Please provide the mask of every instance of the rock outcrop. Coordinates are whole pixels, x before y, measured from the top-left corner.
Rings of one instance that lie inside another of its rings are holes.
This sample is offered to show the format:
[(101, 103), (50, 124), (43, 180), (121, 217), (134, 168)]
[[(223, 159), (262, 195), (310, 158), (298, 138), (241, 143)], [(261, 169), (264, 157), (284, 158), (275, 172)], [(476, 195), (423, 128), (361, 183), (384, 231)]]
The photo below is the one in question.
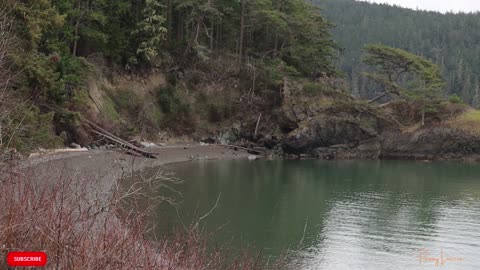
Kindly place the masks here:
[(398, 159), (421, 160), (437, 160), (480, 159), (480, 137), (450, 126), (440, 123), (432, 124), (409, 131), (402, 130), (396, 121), (389, 122), (383, 115), (377, 115), (370, 113), (359, 113), (354, 110), (320, 110), (314, 111), (306, 106), (293, 106), (289, 109), (284, 109), (279, 113), (278, 120), (279, 128), (285, 133), (283, 139), (278, 143), (286, 154), (292, 156), (325, 159)]
[(467, 157), (474, 158), (480, 154), (480, 138), (469, 134), (457, 129), (446, 127), (431, 127), (411, 133), (392, 133), (390, 132), (382, 134), (382, 146), (380, 158), (389, 159), (426, 159), (430, 160), (439, 159), (462, 159)]
[(354, 120), (335, 117), (329, 117), (317, 116), (301, 122), (298, 128), (288, 134), (282, 142), (282, 147), (286, 152), (295, 154), (308, 153), (319, 147), (329, 147), (337, 145), (343, 145), (349, 148), (355, 147), (362, 141), (377, 137), (378, 135), (374, 129), (363, 127), (361, 123)]

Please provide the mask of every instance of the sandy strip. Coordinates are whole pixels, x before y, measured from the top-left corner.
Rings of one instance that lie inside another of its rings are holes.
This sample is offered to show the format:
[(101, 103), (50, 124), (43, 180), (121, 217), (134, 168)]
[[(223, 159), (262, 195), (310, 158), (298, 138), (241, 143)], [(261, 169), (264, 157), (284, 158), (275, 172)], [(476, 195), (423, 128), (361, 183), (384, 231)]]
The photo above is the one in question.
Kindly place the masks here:
[(118, 179), (133, 172), (172, 163), (185, 162), (196, 160), (246, 159), (249, 155), (248, 153), (214, 145), (183, 145), (181, 146), (168, 146), (156, 148), (150, 148), (149, 151), (157, 153), (158, 159), (151, 159), (123, 154), (115, 151), (101, 150), (91, 150), (87, 152), (57, 153), (31, 158), (19, 163), (15, 170), (16, 172), (24, 174), (30, 179), (42, 186), (57, 183), (63, 179), (70, 177), (80, 177), (89, 179), (87, 189), (92, 190), (91, 194), (96, 194), (92, 200), (98, 200), (99, 197), (106, 201), (111, 197), (112, 191)]
[(120, 164), (120, 167), (128, 166), (128, 168), (136, 170), (154, 166), (159, 166), (171, 163), (184, 162), (194, 160), (200, 160), (245, 159), (250, 155), (244, 151), (238, 151), (220, 146), (210, 145), (181, 145), (179, 146), (169, 146), (153, 148), (149, 148), (149, 151), (157, 154), (158, 159), (150, 159), (141, 157), (137, 157), (110, 150), (95, 150), (76, 152), (70, 152), (62, 153), (62, 152), (47, 154), (43, 156), (36, 156), (21, 162), (19, 167), (24, 168), (28, 167), (37, 169), (43, 171), (45, 167), (49, 169), (56, 168), (61, 169), (65, 174), (65, 168), (72, 172), (85, 171), (110, 171)]

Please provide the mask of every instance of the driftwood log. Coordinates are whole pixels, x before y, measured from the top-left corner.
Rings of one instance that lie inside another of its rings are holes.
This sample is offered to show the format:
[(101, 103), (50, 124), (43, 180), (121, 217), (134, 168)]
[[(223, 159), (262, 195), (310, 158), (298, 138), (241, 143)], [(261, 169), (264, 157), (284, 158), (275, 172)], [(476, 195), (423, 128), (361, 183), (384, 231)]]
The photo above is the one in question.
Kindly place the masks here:
[(105, 130), (94, 123), (86, 119), (83, 119), (84, 123), (85, 123), (90, 127), (91, 131), (97, 135), (102, 137), (107, 140), (115, 144), (119, 147), (123, 149), (128, 153), (137, 154), (145, 157), (150, 158), (156, 159), (157, 158), (155, 154), (144, 150), (124, 140)]
[(228, 148), (231, 148), (235, 150), (239, 149), (246, 150), (248, 152), (263, 155), (265, 154), (265, 151), (257, 150), (249, 148), (234, 145), (216, 144), (214, 145)]

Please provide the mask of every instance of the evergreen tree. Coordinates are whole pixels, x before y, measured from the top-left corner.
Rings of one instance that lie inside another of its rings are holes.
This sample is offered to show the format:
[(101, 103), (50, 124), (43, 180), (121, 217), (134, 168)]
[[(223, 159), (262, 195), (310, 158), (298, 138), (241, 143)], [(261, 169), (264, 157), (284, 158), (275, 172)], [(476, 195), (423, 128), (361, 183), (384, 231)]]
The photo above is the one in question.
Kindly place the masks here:
[[(446, 95), (458, 94), (466, 103), (472, 103), (475, 92), (474, 86), (478, 84), (478, 76), (473, 76), (480, 73), (480, 30), (480, 17), (477, 13), (467, 14), (461, 13), (457, 14), (451, 13), (442, 14), (435, 12), (413, 10), (384, 4), (374, 4), (363, 1), (345, 0), (315, 0), (314, 2), (322, 8), (323, 14), (335, 24), (333, 36), (342, 48), (339, 64), (340, 69), (346, 73), (352, 85), (358, 85), (362, 79), (357, 75), (370, 70), (362, 64), (362, 48), (367, 44), (381, 44), (403, 49), (429, 59), (440, 67), (442, 75), (447, 84), (444, 90)], [(361, 94), (365, 98), (372, 98), (376, 96), (373, 88)]]
[(371, 100), (372, 102), (386, 95), (392, 95), (398, 97), (405, 98), (413, 102), (421, 112), (423, 127), (426, 113), (436, 112), (442, 100), (442, 88), (444, 85), (439, 66), (424, 58), (400, 49), (381, 45), (369, 45), (365, 47), (366, 55), (364, 62), (373, 67), (376, 68), (376, 72), (370, 73), (366, 73), (366, 76), (382, 86), (385, 92), (381, 95)]

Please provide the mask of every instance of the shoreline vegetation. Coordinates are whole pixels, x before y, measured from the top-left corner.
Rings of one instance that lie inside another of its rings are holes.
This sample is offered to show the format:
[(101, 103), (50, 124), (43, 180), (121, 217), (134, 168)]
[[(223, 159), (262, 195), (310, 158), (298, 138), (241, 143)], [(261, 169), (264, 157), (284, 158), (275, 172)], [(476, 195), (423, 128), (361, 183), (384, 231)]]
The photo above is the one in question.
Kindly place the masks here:
[[(135, 178), (135, 183), (129, 183), (128, 188), (122, 187), (121, 180), (132, 179), (133, 175), (145, 169), (174, 162), (185, 162), (192, 159), (192, 154), (198, 159), (235, 159), (248, 157), (246, 153), (225, 152), (223, 148), (212, 146), (187, 146), (157, 151), (161, 154), (178, 152), (155, 161), (112, 152), (98, 151), (90, 153), (60, 154), (61, 158), (55, 156), (36, 158), (21, 164), (2, 167), (0, 174), (0, 202), (3, 206), (0, 216), (0, 253), (1, 267), (7, 268), (5, 257), (8, 252), (22, 250), (35, 250), (47, 252), (49, 261), (48, 268), (57, 269), (230, 269), (280, 269), (285, 265), (284, 258), (266, 262), (256, 254), (252, 254), (247, 251), (231, 253), (227, 247), (208, 248), (208, 235), (203, 232), (199, 226), (194, 224), (171, 237), (165, 238), (161, 237), (156, 241), (146, 240), (144, 234), (155, 225), (146, 223), (146, 218), (158, 203), (174, 203), (172, 198), (149, 197), (151, 190), (165, 186), (175, 187), (179, 180), (168, 173), (160, 171), (154, 176)], [(125, 209), (141, 209), (137, 206), (126, 207), (126, 203), (135, 204), (134, 197), (141, 197), (143, 202), (148, 201), (150, 206), (138, 211), (125, 212)]]

